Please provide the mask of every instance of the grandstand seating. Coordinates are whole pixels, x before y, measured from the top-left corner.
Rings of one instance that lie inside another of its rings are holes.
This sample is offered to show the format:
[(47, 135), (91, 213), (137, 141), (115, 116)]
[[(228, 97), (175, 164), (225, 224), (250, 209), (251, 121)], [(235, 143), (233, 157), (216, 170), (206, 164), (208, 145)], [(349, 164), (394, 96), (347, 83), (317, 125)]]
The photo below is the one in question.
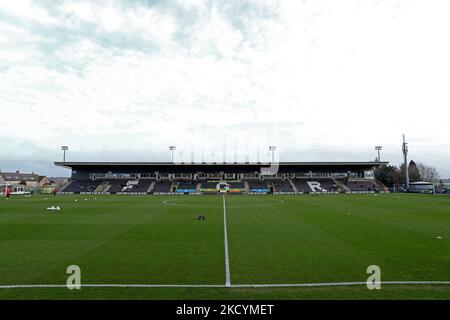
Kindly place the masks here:
[[(216, 188), (219, 181), (203, 181), (201, 184), (201, 188), (206, 189), (214, 189)], [(233, 189), (244, 189), (245, 187), (245, 183), (240, 181), (233, 181), (231, 182), (227, 181), (226, 183)]]
[(307, 182), (309, 186), (312, 190), (314, 192), (324, 192), (327, 190), (323, 188), (322, 188), (319, 182), (315, 181), (311, 181), (307, 180)]
[(94, 192), (98, 186), (103, 182), (101, 181), (81, 180), (73, 180), (64, 190), (64, 192), (71, 192), (75, 193), (88, 192)]
[(161, 181), (156, 181), (154, 186), (153, 187), (152, 192), (157, 193), (166, 193), (171, 192), (172, 182), (173, 181), (165, 180), (159, 180)]
[(311, 188), (310, 187), (307, 182), (307, 179), (295, 178), (296, 179), (292, 179), (292, 181), (294, 184), (298, 192), (312, 192)]
[(255, 189), (267, 189), (269, 188), (267, 182), (268, 181), (264, 181), (253, 179), (248, 179), (250, 180), (246, 180), (248, 184), (250, 190)]
[(110, 183), (110, 189), (109, 187), (108, 192), (114, 194), (114, 193), (123, 192), (124, 188), (127, 186), (128, 180), (129, 179), (113, 179), (115, 180), (110, 180), (109, 185)]
[(298, 192), (338, 192), (338, 186), (334, 180), (330, 178), (297, 178), (292, 180)]
[[(296, 188), (298, 192), (337, 192), (345, 187), (349, 192), (376, 192), (381, 190), (376, 181), (371, 180), (351, 180), (339, 178), (335, 180), (331, 178), (296, 178), (291, 180), (287, 179), (267, 179), (263, 180), (255, 179), (249, 179), (242, 181), (237, 181), (227, 182), (231, 189), (245, 189), (247, 182), (249, 191), (260, 189), (271, 189), (273, 186), (273, 192), (294, 192), (293, 184)], [(73, 180), (68, 186), (63, 189), (63, 192), (84, 193), (96, 192), (119, 193), (146, 193), (149, 189), (154, 180), (146, 179), (139, 180), (117, 179), (111, 180)], [(175, 185), (177, 190), (198, 190), (199, 183), (202, 189), (215, 189), (219, 181), (201, 181), (183, 180), (176, 182), (165, 180), (156, 181), (151, 191), (155, 193), (167, 193), (172, 192), (172, 185)]]
[(313, 178), (315, 179), (310, 178), (312, 179), (307, 179), (309, 185), (311, 189), (315, 192), (336, 192), (338, 191), (338, 187), (336, 183), (333, 179), (329, 178)]
[(180, 181), (178, 184), (177, 189), (190, 190), (196, 190), (198, 182), (196, 181)]
[(230, 188), (235, 189), (245, 189), (245, 183), (243, 182), (238, 181), (234, 181), (232, 182), (226, 182), (229, 184)]
[(322, 188), (326, 190), (328, 192), (337, 192), (338, 190), (338, 186), (336, 182), (333, 179), (329, 178), (317, 178), (319, 179), (315, 179), (315, 181), (319, 182)]
[(274, 192), (294, 192), (294, 190), (289, 180), (288, 179), (284, 180), (280, 179), (272, 179), (274, 180), (270, 180), (270, 182), (273, 186), (274, 190)]
[(144, 179), (142, 180), (134, 181), (137, 183), (130, 183), (130, 180), (127, 184), (127, 187), (122, 189), (121, 192), (132, 193), (146, 193), (148, 190), (153, 180)]
[(109, 183), (109, 181), (103, 181), (95, 190), (95, 192), (104, 193), (102, 192), (107, 192), (110, 186)]
[(220, 182), (216, 181), (202, 181), (201, 184), (201, 188), (206, 189), (215, 189), (217, 185)]
[(357, 180), (353, 181), (348, 181), (343, 183), (348, 187), (350, 191), (357, 192), (362, 192), (379, 191), (379, 189), (377, 185), (374, 181), (368, 180)]

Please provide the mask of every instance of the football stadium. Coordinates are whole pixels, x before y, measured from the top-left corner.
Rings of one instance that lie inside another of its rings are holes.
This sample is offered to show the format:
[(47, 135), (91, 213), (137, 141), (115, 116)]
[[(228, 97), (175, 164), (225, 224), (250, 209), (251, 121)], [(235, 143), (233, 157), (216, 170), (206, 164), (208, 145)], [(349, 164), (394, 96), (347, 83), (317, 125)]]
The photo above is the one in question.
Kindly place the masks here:
[[(53, 194), (3, 197), (0, 224), (2, 228), (0, 298), (5, 299), (371, 299), (448, 299), (450, 292), (449, 198), (445, 196), (404, 193), (391, 193), (374, 177), (373, 170), (383, 162), (277, 163), (277, 173), (270, 172), (271, 164), (225, 163), (135, 163), (55, 162), (72, 171), (71, 183)], [(80, 277), (78, 287), (68, 291), (69, 266), (79, 267)], [(373, 266), (379, 268), (380, 276), (374, 283), (381, 287), (368, 289)]]
[(29, 310), (34, 318), (42, 307), (44, 316), (64, 317), (71, 312), (96, 317), (80, 308), (93, 305), (104, 319), (108, 313), (132, 318), (132, 313), (154, 317), (158, 311), (179, 318), (237, 318), (258, 315), (265, 319), (285, 313), (302, 316), (310, 310), (316, 317), (345, 308), (345, 316), (392, 315), (380, 307), (396, 305), (403, 316), (421, 307), (427, 315), (450, 308), (450, 129), (449, 60), (450, 1), (442, 0), (340, 0), (133, 0), (3, 0), (0, 4), (0, 307), (9, 304), (14, 315)]
[(78, 193), (121, 194), (216, 194), (220, 192), (254, 194), (298, 194), (316, 192), (334, 193), (341, 192), (376, 192), (386, 189), (374, 180), (374, 168), (384, 163), (376, 162), (308, 163), (258, 163), (254, 164), (248, 163), (219, 164), (215, 163), (109, 163), (83, 163), (57, 162), (56, 165), (71, 169), (73, 182), (58, 192), (64, 194)]

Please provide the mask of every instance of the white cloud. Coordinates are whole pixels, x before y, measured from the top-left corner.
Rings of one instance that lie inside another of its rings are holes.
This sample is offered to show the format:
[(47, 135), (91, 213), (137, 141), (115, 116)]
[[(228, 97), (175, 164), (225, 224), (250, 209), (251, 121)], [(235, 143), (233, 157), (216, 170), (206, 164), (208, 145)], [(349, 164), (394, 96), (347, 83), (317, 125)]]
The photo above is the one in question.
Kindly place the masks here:
[(106, 6), (108, 7), (102, 8), (100, 9), (98, 13), (99, 22), (104, 29), (108, 32), (115, 31), (119, 30), (124, 24), (124, 20), (118, 9), (110, 5)]
[[(67, 26), (67, 17), (73, 17), (73, 41), (64, 41), (49, 53), (40, 51), (33, 43), (48, 41), (46, 35), (25, 28), (21, 42), (9, 36), (8, 27), (18, 34), (24, 27), (0, 24), (0, 66), (7, 66), (0, 78), (0, 117), (6, 128), (15, 132), (11, 139), (17, 142), (26, 140), (48, 149), (68, 142), (73, 150), (121, 149), (142, 150), (151, 148), (163, 150), (170, 143), (181, 145), (199, 144), (211, 149), (213, 145), (260, 144), (261, 148), (275, 141), (269, 135), (283, 132), (277, 137), (280, 151), (302, 160), (308, 150), (325, 149), (341, 154), (347, 152), (360, 160), (373, 159), (372, 145), (381, 144), (394, 162), (400, 162), (399, 142), (404, 131), (410, 137), (412, 155), (418, 160), (425, 158), (444, 171), (450, 155), (449, 133), (443, 130), (449, 123), (447, 79), (450, 69), (450, 44), (445, 39), (450, 23), (445, 14), (450, 6), (447, 2), (434, 0), (430, 6), (423, 1), (398, 2), (394, 7), (391, 2), (331, 1), (316, 2), (284, 1), (253, 2), (248, 5), (259, 6), (250, 13), (245, 11), (232, 17), (221, 7), (198, 1), (181, 4), (196, 18), (182, 22), (174, 10), (115, 2), (70, 2), (60, 6), (57, 18), (50, 17), (45, 8), (25, 2), (58, 26)], [(7, 12), (24, 18), (18, 7), (14, 7)], [(18, 119), (30, 130), (15, 130)], [(362, 150), (356, 157), (354, 150)]]
[(76, 1), (78, 2), (69, 2), (62, 6), (61, 11), (62, 15), (73, 15), (77, 17), (81, 20), (91, 22), (95, 22), (96, 17), (94, 13), (93, 6), (94, 5), (90, 2), (82, 2)]
[(69, 65), (73, 64), (83, 66), (90, 64), (94, 64), (100, 62), (114, 54), (112, 51), (107, 49), (88, 39), (83, 39), (63, 47), (55, 51), (55, 56), (62, 61), (69, 64)]
[(130, 35), (138, 35), (147, 40), (151, 40), (168, 44), (173, 34), (176, 30), (176, 22), (173, 16), (139, 4), (134, 4), (130, 6), (116, 1), (94, 2), (71, 2), (64, 4), (61, 8), (61, 16), (71, 22), (75, 29), (79, 29), (80, 24), (84, 22), (94, 24), (96, 27), (96, 33), (113, 33), (118, 32)]
[(222, 16), (216, 7), (213, 7), (211, 12), (208, 14), (203, 16), (201, 22), (197, 23), (194, 27), (189, 30), (191, 34), (191, 45), (188, 49), (196, 55), (203, 55), (206, 53), (217, 53), (226, 58), (232, 58), (235, 54), (239, 52), (239, 47), (243, 39), (243, 37), (240, 31), (232, 26), (230, 22)]
[(176, 30), (176, 23), (173, 16), (158, 12), (152, 9), (144, 9), (140, 7), (134, 10), (131, 10), (126, 13), (126, 32), (142, 32), (145, 38), (152, 40), (156, 40), (166, 45), (170, 43), (172, 36)]
[(31, 21), (36, 22), (41, 24), (45, 24), (49, 25), (56, 24), (57, 19), (51, 16), (45, 8), (38, 5), (30, 0), (16, 0), (12, 1), (0, 1), (0, 12), (5, 12), (9, 15), (11, 15), (27, 21)]

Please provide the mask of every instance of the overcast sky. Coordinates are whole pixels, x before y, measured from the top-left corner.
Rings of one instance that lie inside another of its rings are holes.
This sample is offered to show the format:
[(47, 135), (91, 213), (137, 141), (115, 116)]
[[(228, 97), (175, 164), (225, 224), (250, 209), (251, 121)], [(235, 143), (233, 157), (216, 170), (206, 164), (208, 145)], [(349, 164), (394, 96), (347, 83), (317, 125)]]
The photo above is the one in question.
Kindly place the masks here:
[(32, 170), (51, 175), (60, 175), (69, 172), (54, 168), (51, 162), (62, 158), (60, 145), (69, 145), (68, 161), (169, 161), (168, 145), (177, 145), (177, 159), (214, 161), (255, 160), (268, 160), (267, 146), (276, 145), (280, 161), (365, 161), (375, 159), (374, 145), (383, 145), (382, 159), (398, 165), (401, 161), (402, 134), (406, 133), (410, 148), (410, 159), (438, 167), (442, 177), (450, 177), (450, 34), (450, 2), (446, 0), (374, 0), (213, 1), (191, 0), (166, 1), (40, 1), (14, 0), (0, 3), (0, 170)]

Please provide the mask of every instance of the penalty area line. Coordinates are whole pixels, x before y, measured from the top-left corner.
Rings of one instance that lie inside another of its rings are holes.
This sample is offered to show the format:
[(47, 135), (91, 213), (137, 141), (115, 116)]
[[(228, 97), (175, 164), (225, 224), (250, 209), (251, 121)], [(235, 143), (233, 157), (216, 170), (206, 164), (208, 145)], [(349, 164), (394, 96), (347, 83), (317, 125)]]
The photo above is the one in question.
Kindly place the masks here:
[[(193, 284), (116, 284), (81, 284), (80, 288), (272, 288), (289, 287), (293, 288), (298, 287), (340, 287), (351, 286), (366, 285), (368, 282), (329, 282), (327, 283), (302, 283), (294, 284), (296, 283), (286, 284), (243, 284), (225, 285), (201, 284), (197, 285)], [(450, 281), (381, 281), (381, 285), (450, 285)], [(67, 285), (57, 284), (20, 284), (18, 285), (0, 285), (0, 289), (43, 288), (67, 288)]]

